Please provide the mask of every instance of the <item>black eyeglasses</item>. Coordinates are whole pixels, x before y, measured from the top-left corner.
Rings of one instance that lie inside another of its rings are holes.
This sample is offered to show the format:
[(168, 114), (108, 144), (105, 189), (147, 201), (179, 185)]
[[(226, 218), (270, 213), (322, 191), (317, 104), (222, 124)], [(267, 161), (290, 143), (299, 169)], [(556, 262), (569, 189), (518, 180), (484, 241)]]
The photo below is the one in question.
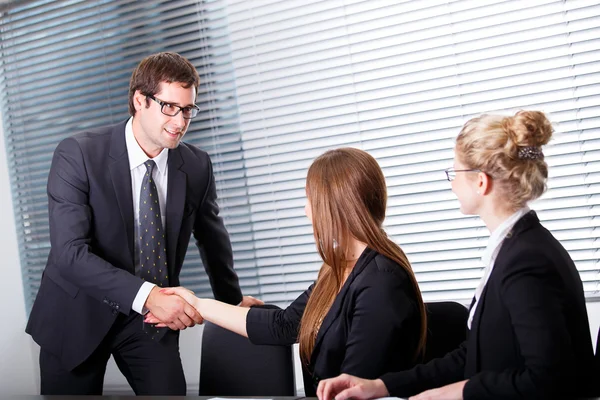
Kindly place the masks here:
[(151, 99), (157, 103), (161, 106), (161, 112), (165, 115), (172, 117), (177, 116), (181, 111), (183, 114), (183, 119), (191, 119), (197, 116), (199, 109), (196, 105), (184, 107), (182, 107), (166, 102), (160, 100), (156, 98), (152, 95), (147, 95), (146, 97)]
[(447, 177), (448, 182), (449, 181), (453, 181), (456, 177), (456, 172), (484, 172), (479, 169), (467, 169), (457, 170), (453, 168), (449, 168), (444, 171)]

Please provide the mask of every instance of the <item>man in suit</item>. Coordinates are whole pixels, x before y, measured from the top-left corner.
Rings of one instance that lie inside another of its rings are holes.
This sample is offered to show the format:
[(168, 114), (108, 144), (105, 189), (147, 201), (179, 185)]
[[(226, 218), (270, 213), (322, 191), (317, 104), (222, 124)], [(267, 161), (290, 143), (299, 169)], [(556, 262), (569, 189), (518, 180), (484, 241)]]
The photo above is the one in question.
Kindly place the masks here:
[[(186, 395), (186, 385), (178, 349), (178, 331), (202, 322), (202, 317), (184, 299), (160, 293), (160, 286), (178, 286), (180, 272), (191, 234), (196, 239), (216, 300), (246, 306), (261, 303), (249, 296), (242, 297), (233, 263), (231, 244), (216, 202), (217, 197), (211, 162), (207, 153), (191, 145), (180, 142), (199, 108), (194, 104), (199, 83), (198, 73), (189, 61), (175, 53), (159, 53), (142, 60), (132, 75), (129, 91), (130, 120), (114, 125), (80, 133), (62, 141), (55, 150), (48, 180), (51, 250), (26, 330), (40, 346), (41, 394), (101, 395), (106, 364), (111, 354), (137, 395)], [(159, 329), (143, 322), (143, 315), (148, 311), (171, 329)]]

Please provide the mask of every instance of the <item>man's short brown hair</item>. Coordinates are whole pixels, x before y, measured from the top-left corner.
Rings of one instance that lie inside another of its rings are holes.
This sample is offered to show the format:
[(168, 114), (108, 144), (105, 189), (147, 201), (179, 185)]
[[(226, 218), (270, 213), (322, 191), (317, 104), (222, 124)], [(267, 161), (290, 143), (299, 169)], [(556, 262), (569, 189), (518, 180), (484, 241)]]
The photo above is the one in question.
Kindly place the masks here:
[(200, 78), (197, 71), (191, 62), (177, 53), (169, 52), (163, 52), (148, 56), (142, 60), (133, 72), (130, 82), (129, 93), (129, 112), (131, 116), (135, 115), (136, 111), (133, 100), (134, 93), (138, 90), (145, 96), (154, 95), (159, 91), (161, 82), (171, 83), (176, 82), (181, 83), (184, 88), (194, 87), (197, 95)]

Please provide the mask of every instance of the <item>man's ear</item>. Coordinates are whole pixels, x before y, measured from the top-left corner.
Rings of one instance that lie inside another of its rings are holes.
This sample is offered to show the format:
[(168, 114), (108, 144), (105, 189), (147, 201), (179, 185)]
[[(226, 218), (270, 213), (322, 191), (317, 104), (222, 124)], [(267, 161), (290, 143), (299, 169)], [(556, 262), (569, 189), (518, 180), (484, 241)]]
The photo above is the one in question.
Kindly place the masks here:
[(138, 112), (141, 108), (145, 107), (146, 101), (146, 96), (142, 94), (139, 90), (136, 90), (133, 96), (133, 101), (134, 107)]

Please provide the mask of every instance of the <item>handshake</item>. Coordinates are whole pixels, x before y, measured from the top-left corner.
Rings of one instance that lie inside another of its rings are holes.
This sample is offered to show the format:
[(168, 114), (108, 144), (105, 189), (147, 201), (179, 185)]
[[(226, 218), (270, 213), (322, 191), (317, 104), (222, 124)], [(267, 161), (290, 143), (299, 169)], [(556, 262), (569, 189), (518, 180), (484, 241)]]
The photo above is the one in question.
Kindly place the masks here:
[(241, 303), (236, 307), (215, 300), (207, 299), (202, 299), (195, 296), (194, 292), (183, 287), (177, 287), (161, 288), (156, 286), (151, 291), (145, 303), (144, 308), (149, 311), (145, 314), (144, 323), (156, 324), (156, 327), (167, 327), (173, 330), (181, 330), (203, 323), (205, 319), (215, 323), (210, 316), (224, 311), (226, 316), (230, 313), (236, 314), (240, 313), (230, 308), (244, 308), (244, 310), (239, 309), (245, 316), (248, 307), (265, 304), (261, 301), (251, 296), (243, 296)]

